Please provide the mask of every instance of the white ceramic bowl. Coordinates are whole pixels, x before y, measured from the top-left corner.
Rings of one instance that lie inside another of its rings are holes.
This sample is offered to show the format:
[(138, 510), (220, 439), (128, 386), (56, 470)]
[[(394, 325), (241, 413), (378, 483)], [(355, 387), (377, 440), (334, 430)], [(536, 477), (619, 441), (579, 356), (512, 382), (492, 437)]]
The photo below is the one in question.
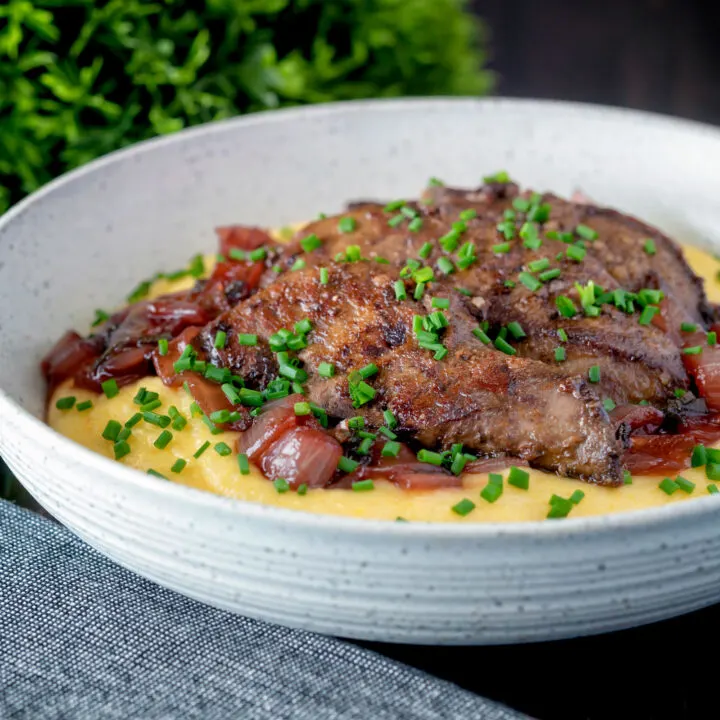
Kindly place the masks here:
[(605, 631), (655, 621), (720, 600), (720, 500), (710, 496), (657, 509), (603, 517), (511, 525), (395, 523), (306, 514), (225, 499), (153, 478), (94, 454), (55, 433), (42, 423), (44, 391), (37, 361), (65, 328), (86, 326), (95, 307), (111, 306), (150, 268), (180, 265), (190, 254), (213, 243), (211, 227), (232, 222), (276, 225), (340, 208), (347, 199), (415, 195), (431, 174), (453, 183), (472, 185), (485, 173), (504, 168), (527, 185), (568, 193), (579, 186), (599, 201), (631, 211), (691, 243), (720, 244), (719, 202), (720, 132), (698, 125), (640, 113), (571, 104), (506, 100), (409, 100), (342, 104), (256, 115), (192, 130), (115, 153), (49, 185), (0, 218), (0, 453), (40, 503), (89, 543), (118, 562), (159, 583), (210, 604), (269, 621), (356, 638), (425, 643), (500, 643), (550, 639)]

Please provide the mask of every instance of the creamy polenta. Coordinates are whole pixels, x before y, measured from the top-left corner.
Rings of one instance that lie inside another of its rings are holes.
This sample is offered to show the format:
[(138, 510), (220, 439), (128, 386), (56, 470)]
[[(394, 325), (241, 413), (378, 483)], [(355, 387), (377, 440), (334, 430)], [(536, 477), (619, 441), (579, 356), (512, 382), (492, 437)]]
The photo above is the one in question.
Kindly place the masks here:
[[(501, 497), (491, 504), (480, 497), (480, 492), (488, 483), (488, 475), (464, 475), (462, 488), (421, 491), (405, 491), (383, 481), (376, 481), (373, 492), (358, 492), (343, 489), (309, 490), (305, 496), (294, 492), (280, 492), (252, 466), (248, 475), (241, 474), (234, 449), (237, 434), (228, 431), (214, 436), (201, 419), (191, 417), (191, 399), (184, 390), (165, 387), (158, 377), (150, 377), (124, 388), (113, 399), (66, 385), (58, 388), (49, 403), (48, 422), (57, 431), (90, 449), (108, 457), (113, 457), (113, 444), (101, 435), (110, 420), (127, 421), (139, 408), (132, 400), (140, 388), (158, 393), (164, 413), (171, 404), (188, 420), (181, 432), (170, 429), (173, 439), (162, 449), (154, 446), (163, 429), (144, 422), (136, 424), (128, 441), (132, 451), (120, 459), (123, 464), (144, 471), (151, 469), (171, 481), (234, 498), (317, 513), (392, 520), (452, 522), (527, 521), (544, 519), (548, 512), (548, 500), (553, 493), (565, 498), (580, 489), (585, 497), (571, 511), (573, 517), (603, 514), (670, 504), (705, 494), (708, 483), (703, 468), (684, 470), (683, 477), (697, 485), (693, 493), (678, 490), (670, 496), (657, 487), (662, 477), (642, 476), (619, 488), (600, 487), (530, 469), (529, 489), (524, 490), (505, 483)], [(720, 303), (720, 287), (715, 277), (720, 263), (706, 252), (689, 247), (684, 250), (690, 265), (705, 280), (708, 299)], [(187, 288), (195, 281), (191, 277), (174, 282), (159, 280), (152, 286), (151, 297)], [(467, 498), (477, 506), (474, 511), (462, 517), (451, 508)], [(69, 395), (77, 399), (71, 410), (57, 410), (55, 400)], [(214, 255), (206, 256), (206, 269), (213, 267)], [(92, 408), (78, 411), (85, 401), (92, 401)], [(501, 474), (507, 480), (508, 470)]]

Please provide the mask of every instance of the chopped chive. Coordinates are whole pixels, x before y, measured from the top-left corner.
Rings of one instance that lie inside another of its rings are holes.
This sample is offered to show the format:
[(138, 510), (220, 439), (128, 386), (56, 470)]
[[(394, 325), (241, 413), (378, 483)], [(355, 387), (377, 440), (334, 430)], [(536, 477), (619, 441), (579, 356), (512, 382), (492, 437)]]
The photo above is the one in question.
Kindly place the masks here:
[(432, 252), (434, 246), (429, 242), (425, 242), (418, 252), (419, 256), (424, 259), (428, 258)]
[(574, 503), (569, 500), (553, 495), (550, 501), (550, 508), (546, 517), (549, 519), (557, 519), (567, 517), (574, 506)]
[(300, 484), (297, 489), (297, 495), (302, 496), (306, 495), (308, 490), (308, 485), (305, 483)]
[(117, 382), (113, 377), (101, 383), (101, 387), (103, 392), (107, 398), (113, 398), (119, 394), (119, 390)]
[(363, 379), (367, 379), (375, 375), (380, 370), (374, 363), (370, 363), (362, 368), (358, 371)]
[(417, 284), (413, 294), (414, 299), (418, 301), (422, 298), (425, 288), (425, 283), (421, 282)]
[(290, 488), (289, 484), (286, 479), (282, 478), (278, 478), (273, 481), (273, 485), (278, 493), (281, 494), (288, 492)]
[(656, 245), (653, 239), (647, 238), (643, 246), (644, 251), (649, 255), (656, 255)]
[(250, 261), (256, 262), (261, 261), (265, 259), (267, 255), (266, 249), (261, 247), (249, 252), (248, 256)]
[(186, 466), (187, 465), (187, 461), (179, 457), (171, 467), (171, 472), (177, 474), (181, 473)]
[(95, 309), (95, 318), (90, 327), (95, 327), (101, 324), (110, 318), (110, 315), (106, 312), (100, 309)]
[(643, 310), (638, 320), (639, 324), (644, 325), (649, 325), (654, 317), (660, 310), (657, 306), (651, 305), (647, 305)]
[(451, 465), (450, 469), (453, 474), (457, 476), (461, 474), (468, 460), (464, 454), (458, 453), (454, 458)]
[(416, 217), (410, 221), (408, 225), (408, 230), (412, 232), (417, 232), (423, 227), (423, 221), (420, 217)]
[(148, 473), (146, 474), (165, 480), (169, 480), (166, 476), (152, 468), (149, 468), (146, 472)]
[(490, 503), (494, 503), (500, 498), (503, 493), (503, 485), (489, 481), (480, 493), (480, 497)]
[(509, 332), (515, 339), (519, 339), (527, 337), (520, 323), (514, 321), (509, 323), (508, 323), (507, 327)]
[(507, 480), (508, 484), (512, 485), (520, 489), (527, 490), (529, 487), (529, 482), (530, 478), (529, 473), (515, 466), (511, 466)]
[(356, 481), (352, 483), (352, 490), (358, 492), (370, 491), (374, 489), (374, 483), (372, 479), (366, 479), (364, 480)]
[(692, 449), (691, 460), (691, 467), (699, 467), (707, 465), (707, 457), (706, 448), (702, 445), (697, 445)]
[(710, 494), (716, 494), (720, 493), (720, 489), (718, 489), (717, 485), (713, 484), (708, 484), (706, 487), (707, 492)]
[(599, 365), (591, 366), (588, 372), (588, 378), (591, 383), (596, 383), (600, 382), (601, 376), (601, 371)]
[(472, 330), (472, 334), (482, 342), (487, 345), (488, 345), (492, 342), (491, 339), (485, 332), (482, 328), (478, 327)]
[(167, 430), (163, 430), (154, 442), (154, 446), (159, 449), (163, 449), (166, 448), (173, 438), (172, 433)]
[(574, 504), (578, 504), (585, 496), (584, 491), (578, 489), (574, 491), (568, 499)]
[(450, 302), (448, 298), (433, 297), (431, 301), (431, 307), (439, 309), (448, 309), (450, 305)]
[(496, 244), (492, 246), (493, 253), (498, 254), (502, 254), (509, 253), (511, 249), (511, 245), (508, 241), (504, 243)]
[(554, 352), (554, 357), (557, 362), (564, 362), (566, 359), (566, 353), (565, 348), (561, 347), (557, 347)]
[(76, 400), (75, 396), (67, 396), (58, 399), (55, 405), (57, 409), (62, 410), (67, 410), (72, 409), (75, 404)]
[(558, 332), (557, 333), (558, 337), (561, 342), (567, 342), (568, 338), (566, 331), (561, 328), (556, 331)]
[(295, 323), (294, 328), (295, 333), (300, 334), (306, 334), (312, 331), (313, 327), (312, 323), (308, 318), (304, 318), (304, 319)]
[(132, 304), (144, 298), (149, 294), (152, 282), (148, 281), (143, 281), (138, 284), (130, 294), (126, 298), (127, 302)]
[(542, 287), (542, 283), (532, 275), (526, 272), (520, 272), (518, 275), (518, 279), (526, 288), (532, 292), (536, 291)]
[(567, 248), (566, 253), (567, 257), (580, 263), (585, 257), (587, 252), (583, 247), (572, 245)]
[(664, 478), (658, 485), (659, 489), (668, 495), (671, 495), (679, 489), (679, 485), (669, 478)]
[(553, 268), (555, 269), (548, 270), (539, 274), (538, 278), (542, 283), (548, 282), (560, 276), (562, 271), (558, 268)]
[(230, 447), (224, 442), (219, 442), (214, 445), (214, 449), (217, 453), (219, 455), (224, 457), (230, 455), (232, 451)]
[(464, 210), (459, 213), (459, 220), (466, 222), (475, 218), (478, 214), (476, 210), (472, 208), (469, 208)]
[(160, 356), (167, 356), (169, 349), (169, 344), (168, 339), (162, 338), (158, 340), (158, 351)]
[(363, 438), (357, 448), (357, 453), (361, 455), (365, 455), (369, 454), (370, 449), (375, 439), (367, 437), (369, 438)]
[(418, 211), (410, 206), (405, 205), (400, 208), (400, 212), (408, 219), (412, 219), (418, 216)]
[(364, 418), (361, 416), (356, 416), (348, 419), (347, 424), (350, 429), (354, 429), (356, 430), (364, 428), (365, 424)]
[(505, 340), (499, 336), (495, 339), (494, 344), (495, 348), (504, 353), (511, 356), (517, 353), (516, 349), (513, 347)]
[(417, 459), (421, 462), (423, 462), (438, 466), (442, 465), (443, 459), (443, 455), (439, 453), (427, 450), (423, 448), (417, 454)]
[(577, 313), (577, 310), (572, 300), (566, 296), (560, 295), (555, 299), (556, 306), (561, 315), (568, 318), (574, 317)]
[(720, 464), (708, 462), (706, 466), (706, 477), (711, 480), (715, 481), (720, 480)]
[(405, 219), (404, 215), (398, 214), (387, 220), (387, 224), (391, 227), (396, 227), (400, 225)]
[(675, 477), (675, 482), (684, 493), (690, 494), (695, 490), (696, 484), (680, 476)]
[(314, 233), (300, 240), (301, 246), (305, 252), (311, 252), (318, 248), (322, 246), (322, 242), (318, 236)]
[(82, 412), (90, 409), (93, 407), (93, 403), (91, 400), (87, 400), (79, 403), (75, 406), (78, 412)]
[(238, 456), (238, 463), (240, 474), (245, 475), (250, 474), (250, 468), (248, 456), (244, 453), (240, 453)]
[(394, 284), (394, 290), (397, 301), (403, 301), (407, 299), (407, 295), (405, 285), (402, 279), (398, 279)]
[(309, 402), (298, 402), (294, 404), (294, 414), (297, 416), (306, 416), (311, 414), (312, 410)]
[(714, 331), (707, 333), (707, 342), (708, 346), (715, 346), (717, 343), (717, 333)]
[(113, 447), (114, 455), (115, 459), (118, 460), (130, 453), (130, 447), (128, 443), (124, 440), (115, 443)]
[(222, 349), (226, 346), (227, 335), (225, 331), (219, 330), (215, 336), (214, 343), (214, 347), (218, 349)]
[(547, 269), (550, 263), (549, 259), (545, 257), (538, 260), (533, 261), (528, 264), (528, 269), (532, 272), (539, 272)]
[(598, 238), (598, 233), (594, 230), (588, 226), (583, 224), (578, 224), (575, 229), (575, 233), (584, 239), (592, 241)]
[(320, 271), (320, 284), (325, 285), (327, 285), (329, 280), (329, 272), (327, 268), (321, 268)]
[(354, 231), (356, 228), (356, 220), (352, 217), (344, 217), (340, 219), (338, 225), (338, 229), (340, 232), (347, 233)]
[(680, 326), (681, 332), (691, 333), (697, 331), (697, 325), (693, 323), (683, 322)]
[(602, 400), (604, 409), (608, 412), (610, 412), (616, 408), (616, 404), (613, 400), (612, 398), (607, 397), (603, 401)]
[(148, 423), (162, 428), (166, 428), (170, 424), (171, 420), (168, 416), (164, 415), (160, 415), (153, 412), (146, 411), (142, 413), (144, 421)]
[(209, 416), (210, 420), (214, 423), (227, 423), (230, 418), (230, 411), (226, 409), (216, 411), (212, 412)]
[(321, 362), (318, 366), (318, 374), (322, 377), (326, 378), (330, 378), (334, 376), (335, 372), (335, 365), (325, 362)]
[(253, 346), (257, 345), (258, 341), (258, 336), (255, 334), (238, 334), (237, 337), (238, 344), (242, 346)]
[(633, 482), (631, 473), (627, 470), (623, 470), (623, 481), (625, 485), (629, 485)]
[(290, 269), (292, 271), (298, 271), (304, 269), (306, 266), (306, 262), (305, 260), (301, 258), (297, 258), (293, 264)]
[(383, 435), (390, 440), (394, 440), (398, 437), (392, 430), (385, 426), (381, 426), (378, 430), (379, 433)]
[(451, 274), (455, 269), (455, 268), (451, 260), (446, 257), (440, 257), (437, 262), (437, 266), (440, 271), (445, 274)]
[(467, 498), (464, 498), (450, 509), (456, 514), (463, 517), (466, 516), (475, 509), (476, 506), (474, 502)]
[(506, 184), (510, 182), (510, 177), (507, 171), (499, 171), (491, 175), (485, 176), (483, 178), (483, 183), (488, 184)]
[(432, 281), (434, 277), (434, 273), (432, 267), (425, 267), (416, 269), (412, 274), (413, 280), (417, 283), (426, 283)]
[(211, 443), (207, 441), (202, 444), (194, 454), (193, 457), (196, 459), (200, 458), (205, 451), (210, 447)]
[(351, 473), (358, 467), (359, 463), (345, 456), (341, 456), (337, 466), (339, 470), (347, 473)]
[(141, 413), (137, 412), (130, 418), (124, 424), (126, 428), (131, 428), (135, 426), (139, 422), (143, 419)]
[(163, 404), (159, 399), (154, 399), (140, 406), (140, 412), (149, 412), (158, 408)]
[(682, 348), (682, 353), (686, 355), (698, 355), (702, 353), (702, 346), (694, 346), (690, 347)]
[(122, 429), (122, 425), (118, 421), (110, 419), (108, 422), (104, 430), (103, 429), (102, 437), (107, 440), (114, 442), (117, 440), (118, 435)]
[(381, 450), (381, 455), (385, 457), (397, 457), (399, 453), (401, 447), (399, 442), (393, 441), (387, 441)]

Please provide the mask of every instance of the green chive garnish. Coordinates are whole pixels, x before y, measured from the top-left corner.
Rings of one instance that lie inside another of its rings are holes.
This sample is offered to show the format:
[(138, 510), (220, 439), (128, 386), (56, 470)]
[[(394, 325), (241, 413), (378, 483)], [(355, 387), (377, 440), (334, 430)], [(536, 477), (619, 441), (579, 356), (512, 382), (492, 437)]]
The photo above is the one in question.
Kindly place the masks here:
[(335, 372), (335, 365), (325, 362), (321, 362), (318, 366), (318, 374), (322, 377), (326, 378), (330, 378), (334, 376)]
[(548, 258), (541, 258), (541, 259), (533, 261), (528, 264), (528, 269), (532, 272), (539, 272), (545, 270), (549, 267), (550, 262)]
[(451, 510), (458, 515), (463, 517), (466, 516), (475, 509), (476, 506), (474, 502), (467, 498), (465, 498), (456, 504), (457, 505), (452, 506)]
[(352, 217), (344, 217), (340, 219), (338, 225), (338, 229), (340, 232), (347, 233), (354, 231), (356, 227), (356, 220)]
[(374, 363), (370, 363), (362, 368), (358, 371), (362, 378), (367, 379), (373, 376), (378, 372), (379, 368)]
[(287, 481), (283, 478), (278, 478), (273, 481), (273, 484), (277, 492), (281, 494), (285, 493), (289, 491), (290, 487)]
[(579, 224), (575, 229), (575, 233), (584, 239), (592, 241), (598, 238), (598, 233), (594, 230), (588, 226), (583, 224)]
[(158, 340), (158, 351), (161, 356), (167, 356), (169, 349), (169, 344), (168, 339), (162, 338)]
[(660, 310), (657, 306), (647, 305), (642, 311), (638, 321), (642, 325), (649, 325), (654, 317)]
[(300, 484), (297, 489), (297, 493), (299, 496), (303, 496), (307, 494), (308, 489), (308, 485), (306, 483)]
[(200, 458), (205, 451), (210, 447), (211, 443), (207, 441), (202, 444), (194, 454), (193, 457), (196, 459)]
[(258, 336), (255, 334), (238, 334), (237, 337), (238, 344), (242, 346), (253, 346), (257, 345), (258, 341)]
[(585, 257), (587, 252), (583, 247), (572, 245), (567, 248), (566, 253), (567, 257), (580, 263)]
[(157, 438), (153, 444), (156, 448), (161, 449), (165, 449), (170, 442), (173, 438), (172, 433), (164, 429)]
[(450, 306), (450, 302), (448, 298), (444, 298), (434, 297), (431, 301), (431, 307), (438, 309), (448, 309)]
[(564, 362), (566, 359), (566, 353), (565, 348), (561, 347), (557, 347), (554, 352), (554, 357), (557, 362)]
[(124, 440), (115, 443), (113, 447), (114, 455), (115, 459), (118, 460), (130, 453), (130, 447), (128, 443)]
[(451, 274), (455, 269), (452, 261), (445, 257), (440, 257), (437, 262), (437, 266), (440, 271), (445, 274)]
[(187, 466), (187, 461), (179, 457), (171, 467), (171, 472), (178, 474), (182, 472), (182, 470)]
[(366, 479), (364, 480), (356, 481), (352, 483), (352, 490), (357, 492), (370, 491), (374, 489), (374, 483), (372, 479)]
[(693, 346), (691, 347), (683, 348), (682, 353), (686, 355), (698, 355), (702, 353), (702, 346)]
[(381, 450), (381, 455), (385, 457), (397, 457), (400, 451), (400, 444), (395, 441), (387, 441)]
[(556, 331), (558, 332), (557, 333), (558, 337), (561, 342), (567, 342), (568, 338), (566, 331), (561, 328)]
[(494, 345), (497, 349), (506, 354), (511, 356), (517, 353), (516, 349), (513, 347), (505, 340), (499, 336), (494, 340)]
[(314, 233), (300, 240), (301, 246), (305, 252), (311, 252), (318, 248), (322, 245), (322, 242)]
[(472, 334), (482, 342), (486, 345), (488, 345), (492, 342), (491, 339), (485, 332), (482, 328), (479, 327), (472, 330)]
[(529, 290), (533, 293), (542, 287), (542, 283), (536, 278), (532, 275), (526, 272), (520, 272), (518, 276), (518, 280)]
[(62, 410), (68, 410), (72, 409), (75, 404), (76, 400), (75, 396), (67, 396), (58, 399), (55, 405), (57, 409)]
[(428, 449), (421, 449), (417, 454), (417, 459), (421, 462), (427, 463), (438, 466), (442, 465), (443, 459), (443, 455), (439, 453), (427, 450)]
[(405, 285), (402, 279), (398, 279), (394, 284), (394, 290), (397, 301), (403, 301), (407, 299), (407, 295)]
[(227, 456), (231, 454), (232, 450), (227, 444), (223, 442), (219, 442), (214, 445), (214, 450), (221, 456)]
[(577, 314), (577, 310), (572, 300), (566, 296), (560, 295), (555, 299), (556, 306), (563, 317), (572, 318)]
[(695, 490), (696, 484), (680, 476), (675, 478), (675, 482), (682, 491), (688, 494), (690, 494)]
[(219, 330), (215, 336), (214, 343), (214, 347), (218, 349), (223, 349), (226, 344), (227, 336), (225, 331)]
[(294, 412), (296, 416), (306, 416), (311, 414), (312, 412), (309, 402), (298, 402), (294, 404)]
[(707, 457), (706, 448), (702, 445), (696, 445), (693, 449), (691, 456), (691, 467), (699, 467), (707, 465)]
[(321, 268), (320, 271), (320, 284), (325, 285), (327, 285), (329, 280), (329, 272), (327, 268)]
[(596, 383), (600, 382), (601, 377), (601, 373), (599, 365), (595, 365), (591, 366), (588, 372), (588, 378), (591, 383)]
[(86, 400), (86, 401), (78, 403), (76, 406), (77, 411), (82, 412), (90, 409), (94, 406), (91, 400)]
[(113, 377), (101, 383), (101, 387), (103, 392), (107, 398), (113, 398), (119, 394), (119, 390), (117, 382)]
[(492, 246), (493, 253), (498, 254), (502, 254), (509, 253), (511, 249), (511, 244), (507, 242), (498, 244)]
[(509, 332), (515, 339), (519, 339), (527, 337), (520, 323), (514, 321), (509, 323), (508, 323), (507, 327)]
[(102, 434), (102, 437), (107, 440), (114, 442), (117, 440), (118, 435), (122, 429), (122, 425), (118, 421), (114, 420), (109, 420)]
[(631, 473), (627, 470), (623, 470), (623, 480), (625, 485), (629, 485), (633, 482)]
[(664, 478), (658, 485), (659, 489), (668, 495), (671, 495), (679, 489), (679, 485), (669, 478)]
[(643, 246), (644, 251), (649, 255), (656, 255), (656, 245), (653, 239), (647, 239)]
[(480, 493), (480, 497), (489, 503), (493, 503), (499, 499), (503, 493), (503, 485), (489, 481)]
[(147, 469), (147, 474), (150, 475), (157, 477), (164, 480), (169, 480), (166, 476), (152, 468)]
[(527, 490), (529, 487), (529, 480), (530, 478), (529, 473), (515, 466), (511, 466), (507, 480), (508, 484), (512, 485), (520, 489)]
[(418, 252), (419, 256), (424, 259), (428, 258), (432, 252), (433, 248), (432, 244), (429, 242), (425, 242)]
[(706, 466), (706, 477), (711, 480), (715, 481), (720, 480), (720, 463), (715, 463), (709, 462)]
[(408, 230), (412, 232), (418, 232), (422, 228), (423, 222), (420, 217), (416, 217), (412, 219), (408, 225)]
[(555, 269), (548, 270), (539, 274), (538, 277), (540, 281), (544, 283), (553, 280), (561, 275), (561, 270), (558, 268), (553, 268)]
[(697, 325), (692, 323), (684, 322), (682, 322), (680, 328), (682, 332), (690, 333), (698, 331), (697, 330)]
[(708, 484), (706, 487), (707, 492), (710, 494), (716, 494), (720, 493), (720, 489), (718, 489), (717, 485), (712, 484)]
[(616, 408), (616, 404), (613, 400), (613, 399), (608, 397), (603, 400), (603, 405), (604, 409), (608, 412), (610, 412)]
[(339, 461), (337, 466), (339, 470), (347, 473), (351, 473), (358, 467), (359, 463), (345, 456), (342, 456)]
[(301, 258), (297, 258), (293, 264), (290, 269), (292, 271), (298, 271), (304, 269), (306, 266), (306, 261)]
[(238, 460), (239, 470), (242, 475), (246, 475), (250, 474), (250, 469), (248, 456), (244, 453), (240, 453), (238, 456)]
[(574, 503), (568, 499), (553, 495), (550, 501), (550, 508), (546, 517), (549, 519), (557, 519), (567, 517), (574, 505)]

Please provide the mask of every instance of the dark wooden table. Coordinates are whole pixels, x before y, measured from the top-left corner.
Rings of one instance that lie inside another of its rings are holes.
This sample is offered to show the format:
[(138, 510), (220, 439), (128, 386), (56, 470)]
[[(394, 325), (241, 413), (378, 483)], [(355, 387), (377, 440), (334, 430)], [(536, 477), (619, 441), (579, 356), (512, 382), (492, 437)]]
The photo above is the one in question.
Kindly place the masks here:
[(366, 647), (453, 682), (480, 695), (500, 701), (539, 720), (709, 720), (720, 717), (719, 672), (715, 657), (720, 628), (720, 609), (720, 605), (675, 619), (627, 631), (567, 641), (514, 646), (476, 647), (433, 647), (362, 643)]

